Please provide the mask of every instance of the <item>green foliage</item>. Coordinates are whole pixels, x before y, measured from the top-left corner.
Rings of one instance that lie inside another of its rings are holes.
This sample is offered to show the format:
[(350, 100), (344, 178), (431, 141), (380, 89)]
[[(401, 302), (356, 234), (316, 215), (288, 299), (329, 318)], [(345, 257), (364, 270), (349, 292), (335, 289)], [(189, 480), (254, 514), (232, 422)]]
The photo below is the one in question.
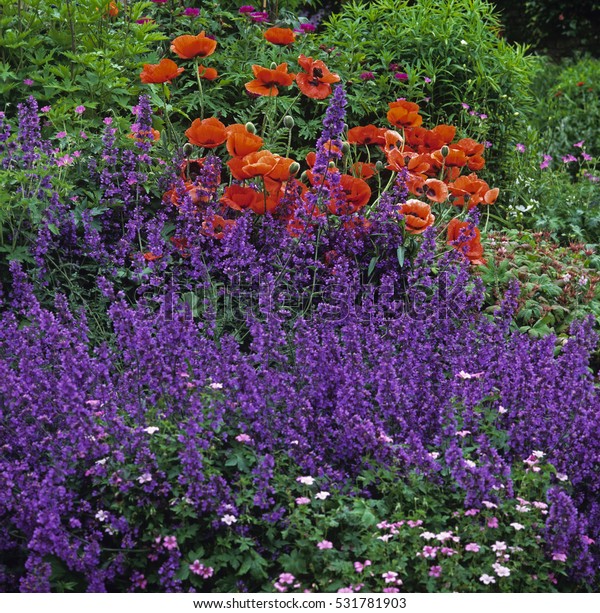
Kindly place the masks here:
[(517, 280), (520, 286), (519, 309), (516, 315), (516, 323), (520, 331), (539, 337), (556, 334), (559, 342), (566, 340), (571, 323), (592, 313), (600, 320), (600, 255), (593, 247), (575, 243), (568, 247), (562, 247), (551, 241), (547, 235), (515, 231), (488, 234), (485, 240), (487, 265), (479, 268), (478, 272), (485, 284), (487, 310), (493, 312), (512, 281)]

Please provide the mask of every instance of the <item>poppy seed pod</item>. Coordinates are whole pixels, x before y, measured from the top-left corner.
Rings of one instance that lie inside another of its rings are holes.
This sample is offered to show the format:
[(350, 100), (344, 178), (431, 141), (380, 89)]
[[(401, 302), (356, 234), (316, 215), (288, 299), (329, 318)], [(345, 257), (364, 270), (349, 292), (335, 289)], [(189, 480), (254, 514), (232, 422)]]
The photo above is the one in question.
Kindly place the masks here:
[(191, 143), (186, 143), (183, 147), (183, 152), (184, 156), (189, 157), (193, 151), (193, 145), (189, 144)]
[(246, 130), (252, 134), (256, 134), (256, 129), (255, 125), (251, 122), (247, 122), (245, 125)]
[(441, 147), (441, 154), (443, 158), (446, 158), (448, 156), (449, 152), (450, 151), (448, 146), (446, 145), (445, 145)]
[(285, 115), (287, 116), (284, 116), (283, 121), (284, 126), (288, 129), (292, 129), (294, 127), (295, 123), (293, 117), (289, 115)]
[(289, 167), (289, 172), (291, 176), (293, 176), (297, 174), (300, 169), (300, 164), (297, 162), (292, 162)]

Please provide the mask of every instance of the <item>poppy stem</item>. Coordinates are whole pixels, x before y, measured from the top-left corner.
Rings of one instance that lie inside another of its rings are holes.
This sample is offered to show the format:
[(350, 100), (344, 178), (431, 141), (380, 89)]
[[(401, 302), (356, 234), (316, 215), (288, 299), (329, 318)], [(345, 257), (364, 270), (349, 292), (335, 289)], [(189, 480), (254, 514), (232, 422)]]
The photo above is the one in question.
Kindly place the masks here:
[(203, 95), (203, 91), (199, 69), (199, 61), (197, 57), (195, 60), (195, 68), (200, 97), (200, 118), (204, 120), (204, 112)]

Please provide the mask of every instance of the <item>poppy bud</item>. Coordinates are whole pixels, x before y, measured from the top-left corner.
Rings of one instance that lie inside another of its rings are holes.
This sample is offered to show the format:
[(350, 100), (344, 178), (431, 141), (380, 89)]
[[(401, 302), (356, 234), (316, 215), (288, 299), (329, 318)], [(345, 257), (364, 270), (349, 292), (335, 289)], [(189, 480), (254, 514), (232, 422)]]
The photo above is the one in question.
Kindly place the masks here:
[(300, 164), (297, 162), (292, 162), (289, 167), (289, 172), (291, 176), (293, 176), (297, 174), (300, 169)]
[(443, 158), (446, 158), (449, 154), (449, 148), (447, 145), (443, 145), (441, 149), (441, 154)]
[(328, 164), (328, 167), (331, 168), (335, 168), (336, 166), (335, 167), (335, 163), (334, 161), (330, 161)]
[(343, 132), (348, 132), (349, 128), (348, 124), (346, 123), (344, 123), (343, 126)]
[(287, 116), (284, 116), (283, 121), (284, 126), (288, 129), (292, 129), (294, 127), (295, 123), (293, 117), (289, 115), (285, 115)]
[(272, 70), (276, 70), (277, 68), (277, 64), (274, 62), (272, 62), (270, 66), (271, 71)]
[(380, 160), (378, 160), (375, 165), (376, 170), (379, 172), (381, 172), (385, 167), (382, 161)]
[(348, 142), (343, 142), (342, 145), (341, 150), (344, 155), (348, 154), (350, 150), (350, 146)]
[(255, 125), (251, 122), (247, 122), (245, 125), (246, 130), (252, 134), (256, 134), (256, 129)]
[(306, 171), (305, 171), (301, 174), (300, 179), (302, 182), (306, 182), (308, 176)]
[(193, 145), (189, 144), (191, 143), (186, 143), (183, 147), (183, 152), (184, 156), (188, 157), (192, 154), (193, 150)]

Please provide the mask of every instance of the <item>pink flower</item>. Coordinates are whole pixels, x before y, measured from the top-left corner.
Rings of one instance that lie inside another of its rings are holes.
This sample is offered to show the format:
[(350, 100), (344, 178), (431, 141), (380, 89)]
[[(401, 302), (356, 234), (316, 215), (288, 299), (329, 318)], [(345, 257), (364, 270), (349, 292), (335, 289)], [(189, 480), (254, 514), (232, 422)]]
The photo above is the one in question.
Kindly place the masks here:
[(442, 547), (440, 550), (441, 554), (445, 555), (449, 557), (456, 554), (456, 552), (454, 549), (446, 547)]
[(369, 80), (374, 80), (375, 76), (373, 72), (369, 71), (364, 71), (366, 72), (362, 72), (359, 76), (360, 79), (364, 81)]
[(492, 550), (497, 553), (501, 553), (505, 551), (507, 548), (507, 546), (505, 542), (496, 541), (494, 545), (491, 546)]
[(437, 549), (436, 547), (428, 546), (424, 546), (422, 552), (423, 557), (432, 559), (436, 557)]
[(354, 566), (355, 570), (357, 573), (361, 573), (364, 569), (365, 568), (371, 565), (371, 561), (369, 560), (365, 560), (364, 564), (359, 561), (354, 562)]
[(337, 590), (337, 593), (354, 593), (354, 591), (352, 587), (350, 586), (346, 587), (343, 587)]
[(516, 145), (516, 148), (517, 152), (522, 153), (524, 153), (526, 150), (525, 144), (519, 143)]
[(51, 106), (47, 106), (49, 105), (41, 107), (40, 111), (46, 113), (49, 112), (51, 110)]
[(545, 154), (543, 156), (543, 160), (540, 164), (540, 169), (545, 169), (549, 167), (549, 165), (553, 158), (549, 155)]
[(251, 13), (255, 11), (255, 9), (253, 6), (249, 5), (244, 5), (239, 8), (239, 13), (243, 13), (241, 14), (247, 13)]
[(85, 112), (86, 108), (85, 106), (81, 105), (80, 105), (75, 108), (75, 112), (78, 114), (82, 114)]
[(477, 543), (471, 542), (473, 543), (468, 543), (465, 547), (465, 551), (473, 552), (476, 553), (480, 551), (480, 547)]
[(560, 552), (553, 552), (552, 555), (552, 560), (556, 561), (565, 562), (567, 558), (567, 554)]
[(32, 86), (34, 83), (35, 82), (31, 79), (27, 78), (23, 80), (23, 83), (28, 86)]
[(593, 159), (591, 155), (585, 152), (582, 152), (581, 157), (586, 161), (590, 161)]
[(295, 580), (295, 576), (293, 574), (289, 573), (281, 573), (279, 576), (278, 581), (282, 584), (287, 584), (291, 585), (294, 581)]
[(310, 498), (304, 497), (297, 497), (295, 500), (296, 504), (300, 505), (309, 504), (310, 504), (311, 501)]
[(251, 437), (247, 434), (244, 433), (240, 434), (235, 437), (236, 441), (240, 442), (241, 443), (251, 443), (252, 441)]
[(398, 573), (393, 571), (386, 571), (388, 572), (381, 574), (384, 579), (386, 583), (395, 583), (398, 576)]
[(200, 12), (200, 8), (187, 7), (184, 11), (183, 15), (188, 16), (195, 17), (199, 16)]
[(165, 536), (163, 539), (163, 546), (168, 550), (173, 550), (177, 548), (178, 547), (177, 540), (175, 536)]
[(384, 593), (399, 593), (400, 590), (398, 588), (394, 587), (386, 587), (382, 589), (383, 594)]
[(437, 578), (441, 576), (442, 572), (442, 567), (440, 566), (432, 566), (429, 571), (429, 576)]
[(198, 559), (195, 559), (193, 563), (189, 565), (189, 569), (193, 574), (200, 575), (204, 569), (204, 565), (200, 563)]
[(486, 574), (482, 574), (484, 575), (480, 576), (479, 580), (486, 585), (488, 585), (496, 582), (494, 577)]
[(489, 519), (488, 518), (487, 525), (490, 528), (498, 528), (499, 524), (498, 519), (495, 517), (493, 517)]
[(311, 476), (301, 476), (296, 478), (296, 481), (306, 485), (312, 485), (314, 482), (314, 478)]
[(573, 144), (573, 147), (582, 148), (585, 142), (585, 140), (582, 140), (578, 142)]
[(65, 138), (67, 136), (67, 132), (65, 131), (61, 131), (56, 134), (56, 138), (61, 139)]
[(321, 550), (332, 549), (333, 547), (333, 543), (327, 540), (323, 540), (317, 544), (317, 548)]
[(510, 576), (510, 570), (506, 567), (498, 563), (495, 563), (491, 566), (499, 577), (503, 577)]
[(567, 155), (562, 157), (562, 162), (566, 164), (569, 163), (573, 162), (577, 162), (577, 158), (574, 156), (570, 154)]

